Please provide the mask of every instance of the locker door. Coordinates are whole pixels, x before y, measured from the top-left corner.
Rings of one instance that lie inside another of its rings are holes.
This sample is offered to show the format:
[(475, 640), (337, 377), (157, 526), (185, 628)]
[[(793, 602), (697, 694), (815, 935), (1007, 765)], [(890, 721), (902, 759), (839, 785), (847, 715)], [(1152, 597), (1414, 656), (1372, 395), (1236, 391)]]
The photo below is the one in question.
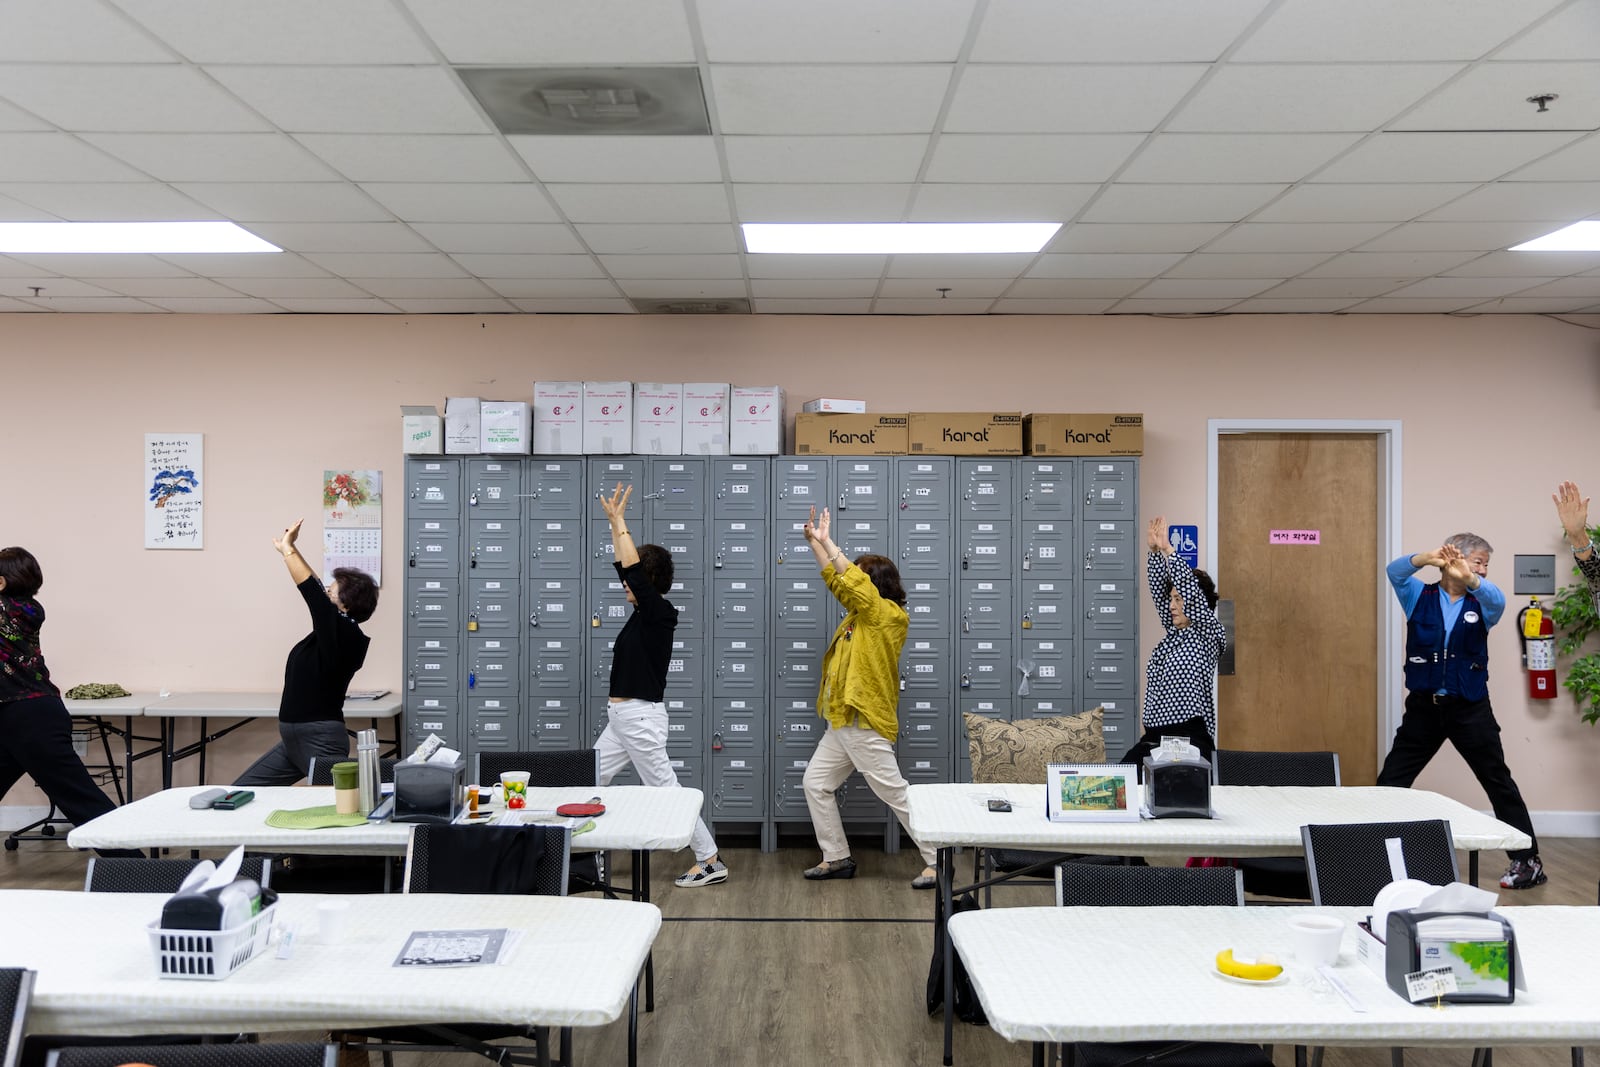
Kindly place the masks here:
[(584, 475), (584, 460), (576, 458), (563, 460), (538, 458), (527, 463), (526, 491), (530, 502), (529, 514), (535, 517), (570, 519), (585, 519), (594, 505), (583, 491)]
[(814, 691), (807, 697), (788, 697), (778, 702), (775, 718), (776, 728), (775, 763), (799, 757), (802, 769), (804, 760), (815, 747), (827, 725), (817, 714), (814, 707)]
[(1022, 483), (1022, 515), (1024, 519), (1069, 521), (1074, 517), (1076, 495), (1072, 485), (1074, 468), (1072, 460), (1040, 460), (1028, 459), (1022, 461), (1020, 475)]
[(826, 647), (825, 642), (814, 639), (791, 639), (778, 639), (774, 649), (775, 663), (774, 694), (784, 699), (803, 698), (808, 701), (814, 701), (818, 692), (821, 660)]
[(1110, 519), (1133, 520), (1136, 515), (1136, 461), (1126, 459), (1082, 460), (1083, 502), (1082, 518), (1087, 520)]
[(819, 578), (797, 580), (786, 577), (775, 581), (773, 594), (777, 604), (774, 620), (774, 634), (809, 637), (815, 642), (823, 641), (836, 624), (831, 611), (837, 603)]
[(766, 812), (765, 761), (759, 757), (746, 754), (713, 755), (709, 772), (708, 797), (712, 820), (752, 819), (764, 817)]
[(563, 636), (575, 640), (582, 635), (586, 621), (581, 609), (582, 581), (577, 578), (540, 578), (529, 581), (527, 609), (529, 632), (535, 635)]
[(1134, 523), (1130, 521), (1114, 521), (1098, 520), (1084, 523), (1084, 552), (1085, 580), (1098, 580), (1100, 576), (1131, 578), (1135, 575), (1137, 554)]
[(699, 640), (675, 639), (669, 656), (666, 680), (666, 690), (681, 699), (686, 692), (697, 695), (702, 692), (706, 671), (704, 645)]
[(902, 514), (899, 519), (899, 567), (903, 580), (919, 577), (941, 578), (952, 574), (952, 523), (947, 520)]
[(648, 514), (654, 519), (685, 518), (703, 519), (708, 515), (709, 499), (707, 483), (708, 471), (704, 461), (697, 458), (654, 458), (649, 464), (647, 499), (649, 506)]
[(908, 637), (900, 663), (901, 688), (908, 698), (948, 695), (952, 677), (951, 666), (952, 652), (950, 639), (942, 637)]
[(588, 632), (591, 637), (614, 640), (632, 613), (634, 607), (627, 601), (625, 587), (619, 579), (614, 576), (608, 581), (590, 581)]
[(545, 576), (569, 578), (580, 578), (585, 573), (582, 543), (584, 520), (574, 517), (555, 517), (543, 515), (529, 520), (527, 524), (527, 542), (528, 574), (533, 577)]
[(711, 515), (718, 519), (742, 519), (746, 521), (761, 521), (767, 517), (770, 479), (767, 460), (753, 458), (711, 459), (713, 499)]
[(959, 598), (959, 633), (964, 636), (996, 638), (1009, 638), (1016, 629), (1011, 598), (1011, 582), (970, 581), (961, 583)]
[(1075, 690), (1074, 642), (1064, 639), (1028, 640), (1023, 641), (1020, 665), (1029, 668), (1028, 693), (1020, 694), (1028, 701), (1053, 701), (1064, 708)]
[(441, 695), (427, 695), (414, 700), (408, 696), (406, 703), (406, 711), (408, 723), (408, 737), (413, 748), (431, 734), (438, 735), (449, 747), (458, 747), (461, 740), (461, 717), (458, 712), (459, 706), (453, 697)]
[(469, 598), (465, 631), (483, 636), (511, 637), (516, 635), (520, 626), (520, 607), (519, 582), (514, 579), (497, 578), (489, 579), (476, 578), (469, 581)]
[(947, 636), (952, 634), (950, 593), (952, 584), (948, 579), (929, 580), (917, 578), (904, 582), (907, 598), (906, 610), (909, 616), (909, 634), (915, 636)]
[(408, 494), (406, 510), (407, 519), (430, 517), (452, 519), (459, 518), (461, 511), (461, 467), (459, 461), (442, 459), (412, 459), (407, 462)]
[(1106, 700), (1131, 699), (1138, 691), (1134, 643), (1128, 639), (1098, 639), (1084, 642), (1085, 670), (1085, 687), (1083, 695), (1086, 703), (1102, 703)]
[(475, 697), (468, 700), (468, 733), (472, 744), (477, 750), (492, 749), (510, 750), (515, 748), (521, 733), (518, 701), (513, 697), (499, 697), (481, 698)]
[(513, 518), (475, 519), (469, 521), (470, 544), (468, 554), (469, 577), (497, 577), (514, 578), (520, 574), (521, 550), (520, 523)]
[(704, 726), (704, 712), (698, 699), (675, 698), (669, 695), (664, 701), (668, 716), (667, 748), (670, 753), (681, 756), (693, 756), (702, 754), (705, 750)]
[(612, 564), (615, 554), (608, 522), (598, 502), (602, 496), (610, 497), (618, 484), (635, 487), (624, 512), (627, 528), (634, 537), (636, 545), (649, 541), (644, 516), (649, 512), (644, 497), (648, 491), (645, 481), (645, 458), (610, 458), (592, 458), (588, 460), (589, 503), (585, 510), (588, 523), (588, 553), (590, 561), (590, 576), (598, 579), (616, 576)]
[(518, 642), (510, 638), (469, 638), (466, 669), (468, 694), (486, 694), (515, 693), (520, 691)]
[(947, 698), (919, 699), (909, 696), (902, 700), (899, 711), (900, 735), (899, 751), (906, 754), (914, 753), (934, 755), (947, 755), (951, 745), (950, 713)]
[(765, 670), (765, 642), (759, 639), (719, 638), (712, 643), (715, 650), (712, 667), (711, 690), (717, 697), (742, 697), (755, 703), (764, 695), (766, 687)]
[(711, 569), (717, 578), (760, 578), (765, 574), (767, 553), (765, 544), (766, 522), (719, 518), (712, 520), (712, 552)]
[[(591, 518), (588, 522), (587, 540), (588, 572), (590, 578), (597, 580), (611, 579), (616, 581), (617, 573), (613, 565), (615, 558), (615, 550), (608, 520)], [(628, 531), (635, 536), (635, 546), (646, 542), (642, 521), (636, 518), (629, 520)], [(633, 508), (630, 501), (630, 513)]]
[(407, 682), (408, 690), (432, 698), (455, 697), (459, 679), (457, 659), (457, 641), (424, 637), (406, 642), (408, 659)]
[(1020, 678), (1012, 659), (1012, 645), (1010, 641), (975, 640), (963, 642), (959, 660), (958, 687), (964, 698), (1004, 700), (1012, 695)]
[(1075, 572), (1075, 563), (1073, 547), (1073, 522), (1069, 519), (1052, 519), (1048, 520), (1026, 519), (1020, 525), (1019, 549), (1021, 554), (1021, 569), (1027, 577), (1043, 578), (1052, 577), (1071, 579)]
[(887, 520), (891, 512), (891, 461), (886, 458), (868, 458), (840, 457), (835, 460), (834, 475), (835, 498), (833, 516), (835, 530), (844, 519), (868, 519)]
[(885, 518), (867, 518), (853, 511), (844, 517), (834, 516), (831, 535), (847, 559), (853, 560), (864, 554), (874, 554), (892, 557), (894, 550), (889, 538), (889, 520)]
[(579, 698), (541, 694), (529, 701), (527, 714), (523, 717), (528, 749), (536, 750), (569, 750), (585, 747)]
[[(583, 645), (580, 639), (561, 637), (542, 637), (530, 642), (529, 694), (537, 702), (553, 699), (576, 700), (582, 696), (584, 678), (581, 659)], [(609, 670), (602, 680), (602, 687), (609, 681)]]
[(713, 631), (718, 638), (735, 637), (751, 639), (767, 631), (763, 610), (764, 600), (761, 583), (757, 581), (715, 581), (713, 596)]
[(675, 635), (685, 638), (703, 639), (707, 636), (706, 625), (706, 582), (699, 580), (675, 580), (666, 599), (677, 608), (679, 613)]
[[(796, 532), (806, 519), (810, 508), (814, 507), (819, 512), (830, 503), (829, 458), (776, 457), (772, 462), (772, 481), (773, 503), (771, 513), (771, 519), (787, 528), (792, 524)], [(805, 554), (806, 565), (810, 565), (810, 554), (808, 550)]]
[(520, 515), (522, 501), (520, 496), (522, 472), (521, 464), (516, 461), (473, 459), (467, 461), (467, 498), (469, 513), (473, 518), (488, 518), (515, 519)]
[(408, 546), (408, 564), (414, 578), (454, 578), (459, 575), (461, 559), (460, 524), (459, 520), (433, 519), (408, 520), (407, 526)]
[(674, 517), (662, 520), (654, 520), (650, 525), (650, 541), (666, 549), (672, 557), (675, 578), (688, 579), (702, 578), (706, 575), (707, 535), (707, 522), (702, 519), (691, 520)]
[(766, 750), (766, 709), (763, 701), (743, 698), (715, 697), (712, 702), (713, 713), (710, 749), (714, 754), (720, 752), (759, 754)]
[(405, 594), (407, 606), (406, 635), (443, 637), (459, 635), (464, 629), (460, 614), (458, 579), (427, 578), (406, 583)]
[(960, 545), (960, 570), (957, 575), (964, 578), (1008, 579), (1011, 575), (1014, 559), (1012, 538), (1013, 524), (1009, 522), (974, 521), (961, 523)]
[(993, 459), (959, 459), (957, 467), (957, 480), (961, 498), (960, 517), (965, 520), (1009, 520), (1013, 517), (1015, 473), (1014, 464), (1008, 461)]
[(1083, 598), (1085, 609), (1085, 637), (1114, 637), (1132, 638), (1135, 634), (1138, 606), (1138, 579), (1111, 579), (1092, 577), (1083, 581)]
[(955, 515), (953, 475), (954, 457), (897, 458), (894, 462), (895, 496), (902, 521), (909, 519), (933, 519), (949, 522)]
[(1040, 579), (1030, 578), (1021, 583), (1021, 602), (1017, 609), (1022, 637), (1030, 636), (1042, 639), (1068, 637), (1076, 632), (1073, 596), (1073, 584), (1070, 579), (1060, 578)]

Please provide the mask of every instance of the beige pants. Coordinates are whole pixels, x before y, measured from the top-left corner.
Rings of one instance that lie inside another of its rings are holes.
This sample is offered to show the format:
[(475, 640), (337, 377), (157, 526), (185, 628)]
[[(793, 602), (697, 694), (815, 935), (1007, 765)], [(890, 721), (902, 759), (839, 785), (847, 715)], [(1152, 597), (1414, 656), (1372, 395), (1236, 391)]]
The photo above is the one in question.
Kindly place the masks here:
[[(826, 862), (850, 857), (850, 850), (834, 793), (854, 770), (859, 770), (877, 797), (890, 807), (910, 837), (906, 796), (907, 784), (899, 770), (892, 745), (876, 731), (856, 725), (841, 727), (830, 725), (808, 763), (803, 780), (805, 794), (815, 833)], [(926, 866), (936, 865), (936, 851), (917, 844)]]

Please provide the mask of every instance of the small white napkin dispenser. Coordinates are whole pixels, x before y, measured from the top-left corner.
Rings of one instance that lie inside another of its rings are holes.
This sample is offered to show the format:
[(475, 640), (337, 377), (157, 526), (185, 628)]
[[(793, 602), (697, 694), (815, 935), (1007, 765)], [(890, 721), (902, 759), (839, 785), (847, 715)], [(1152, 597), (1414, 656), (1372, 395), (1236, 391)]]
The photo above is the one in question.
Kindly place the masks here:
[(465, 760), (458, 758), (450, 762), (420, 762), (402, 761), (394, 764), (394, 822), (452, 823), (461, 812), (465, 770)]

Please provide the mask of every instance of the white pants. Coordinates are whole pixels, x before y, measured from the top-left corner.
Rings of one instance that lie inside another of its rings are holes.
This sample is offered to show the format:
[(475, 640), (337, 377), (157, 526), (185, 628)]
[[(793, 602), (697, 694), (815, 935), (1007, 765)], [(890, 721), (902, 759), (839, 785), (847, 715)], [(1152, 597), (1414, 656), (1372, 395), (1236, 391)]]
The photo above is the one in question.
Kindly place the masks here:
[[(668, 715), (664, 704), (637, 699), (608, 704), (608, 726), (596, 742), (599, 764), (600, 786), (609, 785), (618, 773), (631, 761), (642, 783), (654, 787), (681, 787), (667, 755)], [(703, 819), (698, 819), (690, 842), (697, 861), (703, 862), (718, 854), (717, 846)]]
[[(907, 783), (900, 773), (892, 744), (874, 730), (856, 725), (841, 727), (830, 725), (807, 765), (802, 781), (815, 833), (825, 861), (830, 862), (848, 857), (850, 851), (834, 793), (855, 770), (859, 770), (877, 797), (890, 807), (910, 837), (906, 797)], [(917, 844), (926, 866), (935, 866), (936, 851)]]

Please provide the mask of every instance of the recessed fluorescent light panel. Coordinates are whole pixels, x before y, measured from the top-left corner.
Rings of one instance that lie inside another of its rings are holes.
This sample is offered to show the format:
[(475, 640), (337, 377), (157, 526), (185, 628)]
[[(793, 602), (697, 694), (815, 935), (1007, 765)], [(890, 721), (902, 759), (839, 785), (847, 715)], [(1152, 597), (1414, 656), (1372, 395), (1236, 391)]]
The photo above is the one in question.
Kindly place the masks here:
[(1061, 223), (902, 223), (880, 224), (742, 224), (749, 253), (820, 254), (936, 254), (1037, 253), (1060, 228)]
[(1511, 251), (1600, 251), (1600, 221), (1581, 221), (1535, 239), (1510, 248)]
[(283, 251), (230, 222), (56, 223), (0, 223), (0, 253), (159, 254), (196, 253), (262, 253)]

